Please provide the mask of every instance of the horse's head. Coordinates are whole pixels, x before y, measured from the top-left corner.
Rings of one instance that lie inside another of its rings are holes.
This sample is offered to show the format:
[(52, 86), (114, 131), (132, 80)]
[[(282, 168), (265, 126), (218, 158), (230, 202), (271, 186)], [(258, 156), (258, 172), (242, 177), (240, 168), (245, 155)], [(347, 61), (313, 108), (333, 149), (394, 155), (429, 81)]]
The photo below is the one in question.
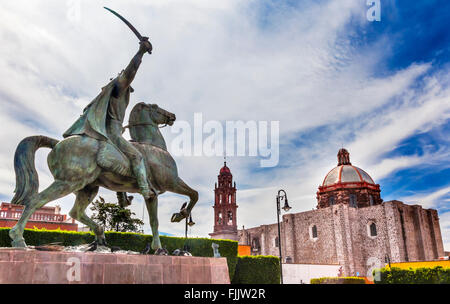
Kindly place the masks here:
[(131, 111), (130, 116), (129, 122), (130, 126), (147, 125), (153, 124), (158, 126), (161, 125), (172, 125), (176, 119), (176, 115), (172, 113), (165, 110), (161, 108), (156, 104), (149, 104), (142, 102), (136, 105)]
[(166, 145), (163, 137), (158, 127), (161, 125), (172, 125), (176, 119), (175, 114), (169, 112), (161, 108), (155, 104), (148, 104), (141, 102), (134, 106), (130, 114), (129, 121), (129, 129), (132, 140), (139, 142), (146, 142), (154, 145), (166, 150)]
[(152, 121), (159, 125), (162, 124), (172, 126), (176, 118), (175, 114), (172, 113), (165, 110), (161, 108), (156, 104), (147, 104), (150, 110), (149, 113), (150, 113), (150, 117)]

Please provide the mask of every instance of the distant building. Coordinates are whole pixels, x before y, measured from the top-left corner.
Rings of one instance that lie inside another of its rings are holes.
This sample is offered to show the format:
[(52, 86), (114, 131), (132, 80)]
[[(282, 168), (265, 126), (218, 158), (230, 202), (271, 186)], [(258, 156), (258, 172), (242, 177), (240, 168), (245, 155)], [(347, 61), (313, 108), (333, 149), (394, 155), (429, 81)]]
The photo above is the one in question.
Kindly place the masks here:
[[(67, 215), (61, 214), (61, 209), (59, 205), (54, 207), (43, 207), (36, 210), (36, 212), (31, 215), (26, 225), (26, 228), (44, 228), (48, 230), (57, 230), (57, 229), (69, 231), (78, 231), (78, 226), (74, 219), (68, 218)], [(13, 227), (17, 223), (23, 212), (24, 206), (20, 205), (15, 205), (8, 203), (2, 202), (0, 206), (0, 227)]]
[(211, 238), (220, 239), (228, 239), (238, 241), (237, 218), (236, 189), (236, 183), (232, 184), (232, 175), (230, 170), (226, 165), (226, 161), (220, 171), (218, 178), (218, 185), (216, 182), (214, 191), (215, 195), (214, 212), (214, 229), (213, 233), (210, 233)]
[(91, 227), (85, 226), (82, 226), (78, 227), (78, 232), (89, 232), (91, 231), (90, 228)]
[(444, 252), (438, 214), (435, 209), (425, 209), (418, 205), (408, 205), (398, 201), (383, 202), (380, 196), (380, 188), (365, 171), (351, 164), (349, 154), (344, 148), (338, 151), (338, 165), (327, 174), (317, 193), (317, 210), (283, 215), (281, 226), (281, 240), (278, 241), (277, 223), (247, 229), (239, 230), (239, 245), (250, 245), (252, 255), (272, 255), (279, 256), (279, 245), (281, 241), (283, 262), (302, 264), (342, 265), (344, 276), (366, 276), (371, 269), (387, 262), (424, 261), (434, 260), (444, 256)]

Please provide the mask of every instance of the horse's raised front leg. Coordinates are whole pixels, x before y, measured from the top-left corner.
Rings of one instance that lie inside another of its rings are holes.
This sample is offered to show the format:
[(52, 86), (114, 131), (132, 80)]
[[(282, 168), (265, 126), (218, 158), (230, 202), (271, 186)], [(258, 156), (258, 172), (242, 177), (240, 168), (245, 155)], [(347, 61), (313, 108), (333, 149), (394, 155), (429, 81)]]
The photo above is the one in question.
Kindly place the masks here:
[(84, 188), (76, 193), (76, 200), (74, 206), (68, 214), (73, 218), (88, 226), (95, 235), (95, 239), (99, 245), (106, 245), (106, 239), (104, 233), (104, 229), (89, 217), (85, 212), (86, 209), (98, 193), (99, 187), (97, 186), (91, 186), (89, 185)]
[(190, 214), (193, 208), (198, 200), (198, 192), (195, 190), (189, 187), (182, 179), (178, 177), (178, 181), (177, 182), (173, 188), (167, 190), (178, 194), (185, 195), (189, 196), (190, 200), (190, 201), (186, 208), (181, 210), (179, 213), (175, 213), (172, 215), (171, 222), (179, 222), (185, 218), (187, 218)]
[(151, 247), (155, 251), (162, 248), (159, 236), (158, 226), (159, 226), (158, 218), (157, 214), (158, 202), (158, 196), (154, 196), (149, 199), (145, 200), (146, 205), (149, 216), (150, 224), (152, 231), (153, 238), (152, 242)]
[(12, 247), (27, 247), (23, 237), (23, 233), (27, 222), (29, 218), (37, 209), (42, 208), (46, 204), (51, 201), (61, 198), (77, 190), (83, 186), (78, 183), (68, 182), (63, 181), (55, 180), (50, 186), (35, 196), (31, 198), (25, 207), (21, 217), (15, 226), (10, 230), (9, 235), (12, 240)]

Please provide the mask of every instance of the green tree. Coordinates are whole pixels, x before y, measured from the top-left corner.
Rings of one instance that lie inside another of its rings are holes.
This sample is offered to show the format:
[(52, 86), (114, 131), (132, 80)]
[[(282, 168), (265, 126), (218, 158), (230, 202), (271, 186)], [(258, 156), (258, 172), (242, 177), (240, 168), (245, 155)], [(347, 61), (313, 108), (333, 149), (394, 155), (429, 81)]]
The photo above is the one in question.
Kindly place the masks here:
[(94, 213), (92, 219), (100, 225), (104, 227), (105, 231), (130, 232), (143, 232), (142, 226), (144, 224), (142, 220), (131, 217), (135, 215), (135, 213), (128, 209), (124, 208), (117, 204), (113, 203), (108, 203), (100, 196), (93, 204), (94, 205), (90, 208)]

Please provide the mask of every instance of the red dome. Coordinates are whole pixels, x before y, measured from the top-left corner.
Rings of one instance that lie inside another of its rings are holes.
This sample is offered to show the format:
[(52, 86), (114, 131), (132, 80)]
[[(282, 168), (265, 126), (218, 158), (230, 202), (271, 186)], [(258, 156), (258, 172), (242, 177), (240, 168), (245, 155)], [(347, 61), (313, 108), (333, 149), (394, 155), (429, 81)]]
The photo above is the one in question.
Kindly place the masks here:
[(224, 162), (224, 166), (220, 169), (220, 173), (221, 175), (224, 174), (231, 174), (231, 173), (230, 169), (226, 166), (226, 162)]
[(317, 195), (317, 208), (326, 208), (336, 204), (342, 204), (357, 208), (374, 206), (383, 203), (380, 194), (380, 185), (375, 183), (368, 173), (361, 169), (353, 165), (350, 161), (350, 157), (349, 152), (343, 148), (338, 151), (338, 162), (337, 166), (327, 173), (322, 183), (318, 188)]
[(326, 191), (339, 188), (346, 188), (365, 187), (373, 189), (377, 188), (378, 190), (379, 187), (367, 173), (363, 170), (351, 164), (349, 154), (346, 149), (343, 148), (338, 151), (338, 166), (329, 171), (325, 177), (321, 186), (319, 186), (319, 191)]
[(342, 183), (366, 183), (374, 185), (375, 183), (371, 177), (363, 170), (355, 166), (349, 165), (341, 165), (332, 169), (326, 176), (323, 182), (322, 186), (324, 187)]

